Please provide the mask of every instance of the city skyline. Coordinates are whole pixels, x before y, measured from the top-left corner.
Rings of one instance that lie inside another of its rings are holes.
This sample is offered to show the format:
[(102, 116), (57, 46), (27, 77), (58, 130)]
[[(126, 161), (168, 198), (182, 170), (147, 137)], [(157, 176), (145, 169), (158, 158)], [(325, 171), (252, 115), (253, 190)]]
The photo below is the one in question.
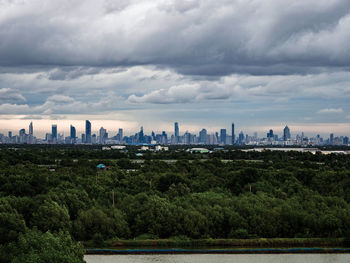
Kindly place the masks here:
[(214, 132), (208, 132), (206, 128), (201, 129), (198, 133), (186, 130), (182, 134), (179, 122), (174, 122), (173, 131), (168, 134), (166, 131), (158, 132), (153, 129), (151, 133), (147, 135), (142, 125), (137, 132), (132, 135), (128, 135), (124, 133), (123, 128), (118, 128), (118, 132), (113, 135), (113, 130), (111, 132), (101, 126), (97, 133), (93, 133), (92, 124), (89, 120), (85, 120), (85, 131), (80, 134), (81, 138), (79, 138), (76, 128), (71, 123), (69, 136), (65, 136), (64, 133), (60, 133), (57, 124), (51, 124), (51, 133), (46, 133), (44, 139), (35, 136), (33, 122), (29, 123), (28, 134), (25, 128), (20, 129), (18, 135), (8, 130), (8, 135), (0, 134), (0, 143), (40, 144), (44, 143), (53, 144), (133, 144), (187, 144), (220, 145), (295, 145), (303, 146), (334, 145), (349, 145), (349, 137), (345, 135), (338, 136), (331, 132), (328, 138), (324, 138), (320, 134), (310, 137), (303, 132), (292, 136), (291, 130), (287, 124), (283, 129), (281, 135), (277, 130), (269, 129), (265, 136), (260, 137), (256, 131), (253, 135), (244, 133), (242, 129), (236, 137), (235, 123), (231, 122), (231, 132), (224, 128)]
[[(232, 121), (223, 126), (218, 125), (214, 126), (204, 126), (191, 123), (191, 124), (182, 123), (178, 121), (166, 123), (164, 123), (160, 126), (149, 126), (136, 123), (131, 128), (125, 127), (118, 122), (115, 123), (120, 125), (113, 125), (113, 121), (108, 121), (104, 120), (95, 122), (92, 120), (73, 120), (72, 122), (69, 120), (64, 120), (65, 124), (58, 124), (63, 120), (52, 120), (39, 128), (36, 126), (34, 136), (44, 137), (47, 132), (52, 129), (52, 125), (56, 125), (59, 133), (66, 135), (71, 134), (71, 126), (73, 126), (77, 135), (86, 134), (86, 125), (88, 121), (91, 126), (91, 134), (98, 134), (101, 127), (104, 127), (113, 133), (118, 134), (118, 129), (123, 128), (124, 134), (131, 135), (139, 131), (140, 127), (143, 127), (144, 131), (148, 133), (165, 131), (169, 133), (175, 134), (174, 128), (177, 123), (180, 135), (186, 132), (199, 133), (203, 128), (209, 133), (220, 132), (221, 128), (226, 130), (226, 134), (232, 137), (232, 129), (234, 129), (234, 133), (236, 140), (238, 135), (241, 131), (252, 134), (256, 133), (260, 136), (266, 135), (267, 132), (271, 129), (275, 131), (278, 135), (284, 136), (284, 128), (287, 126), (293, 130), (292, 134), (294, 135), (303, 133), (307, 136), (314, 136), (318, 134), (323, 136), (327, 136), (332, 133), (334, 134), (347, 136), (350, 135), (350, 129), (346, 129), (344, 132), (336, 127), (327, 127), (321, 132), (317, 132), (312, 125), (308, 126), (302, 126), (292, 125), (284, 123), (284, 124), (268, 126), (269, 125), (261, 126), (256, 126), (256, 130), (250, 126), (246, 127), (240, 126), (236, 126)], [(17, 122), (17, 129), (4, 129), (4, 126), (0, 130), (0, 134), (6, 134), (10, 131), (15, 134), (20, 130), (25, 129), (28, 133), (30, 130), (30, 125), (35, 124), (39, 120), (32, 120), (29, 122), (24, 120), (20, 123)], [(179, 124), (181, 125), (182, 129), (179, 129)], [(29, 125), (29, 128), (25, 127)]]
[(321, 1), (315, 0), (296, 0), (238, 1), (150, 0), (113, 2), (108, 0), (76, 2), (72, 3), (67, 0), (42, 2), (25, 0), (21, 1), (6, 1), (1, 3), (0, 40), (0, 133), (7, 129), (19, 131), (22, 121), (36, 121), (37, 131), (45, 131), (57, 120), (59, 128), (64, 126), (67, 133), (72, 122), (81, 131), (81, 124), (74, 122), (87, 119), (109, 129), (114, 125), (131, 132), (139, 127), (158, 127), (163, 130), (176, 120), (180, 121), (191, 130), (200, 131), (203, 127), (226, 128), (231, 135), (229, 119), (237, 123), (236, 136), (242, 128), (250, 132), (266, 133), (265, 128), (282, 126), (288, 124), (300, 132), (325, 134), (329, 132), (345, 135), (350, 129), (350, 48), (348, 44), (350, 20), (350, 3), (346, 0)]

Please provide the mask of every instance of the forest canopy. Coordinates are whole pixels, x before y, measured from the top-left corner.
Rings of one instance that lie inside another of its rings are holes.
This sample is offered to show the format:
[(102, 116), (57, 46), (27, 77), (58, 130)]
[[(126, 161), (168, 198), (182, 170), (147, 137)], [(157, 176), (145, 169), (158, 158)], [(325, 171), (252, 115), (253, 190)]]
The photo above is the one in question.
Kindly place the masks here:
[[(328, 155), (294, 152), (245, 152), (236, 149), (205, 154), (191, 154), (180, 149), (173, 149), (166, 153), (145, 153), (143, 158), (135, 158), (135, 149), (124, 152), (84, 148), (36, 147), (29, 146), (18, 149), (0, 148), (0, 262), (9, 262), (16, 256), (16, 263), (30, 257), (35, 261), (35, 253), (46, 255), (52, 247), (61, 248), (62, 255), (56, 255), (60, 262), (82, 262), (83, 252), (81, 243), (98, 246), (107, 241), (124, 239), (163, 238), (197, 239), (204, 238), (273, 238), (350, 237), (350, 155)], [(97, 169), (97, 164), (103, 164), (109, 169)], [(69, 256), (77, 261), (69, 261)]]

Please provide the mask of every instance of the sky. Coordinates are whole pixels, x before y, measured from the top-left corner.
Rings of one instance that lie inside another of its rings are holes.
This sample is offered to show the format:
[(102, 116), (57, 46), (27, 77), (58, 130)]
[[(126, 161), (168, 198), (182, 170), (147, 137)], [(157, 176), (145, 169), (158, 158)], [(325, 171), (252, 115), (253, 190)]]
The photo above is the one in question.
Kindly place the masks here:
[(12, 129), (16, 134), (20, 128), (26, 128), (33, 120), (35, 133), (40, 136), (49, 131), (52, 124), (57, 124), (59, 132), (68, 133), (70, 123), (76, 126), (79, 133), (84, 131), (84, 120), (89, 119), (92, 123), (92, 130), (96, 131), (103, 125), (113, 136), (120, 127), (128, 133), (134, 133), (143, 125), (145, 132), (165, 130), (172, 133), (174, 121), (179, 122), (181, 134), (187, 130), (197, 132), (204, 127), (211, 133), (223, 128), (229, 129), (234, 121), (238, 132), (265, 134), (272, 127), (279, 134), (285, 125), (290, 126), (292, 135), (303, 131), (308, 135), (323, 134), (350, 135), (350, 0), (118, 0), (51, 1), (25, 0), (0, 0), (0, 132), (4, 133)]

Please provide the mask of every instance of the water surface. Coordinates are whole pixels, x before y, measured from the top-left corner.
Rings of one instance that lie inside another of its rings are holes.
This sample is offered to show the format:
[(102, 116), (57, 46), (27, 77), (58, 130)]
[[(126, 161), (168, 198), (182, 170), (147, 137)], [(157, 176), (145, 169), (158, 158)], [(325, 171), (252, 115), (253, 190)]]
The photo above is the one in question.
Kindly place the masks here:
[(160, 263), (350, 263), (350, 254), (174, 254), (159, 254), (157, 255), (86, 255), (84, 258), (87, 263)]

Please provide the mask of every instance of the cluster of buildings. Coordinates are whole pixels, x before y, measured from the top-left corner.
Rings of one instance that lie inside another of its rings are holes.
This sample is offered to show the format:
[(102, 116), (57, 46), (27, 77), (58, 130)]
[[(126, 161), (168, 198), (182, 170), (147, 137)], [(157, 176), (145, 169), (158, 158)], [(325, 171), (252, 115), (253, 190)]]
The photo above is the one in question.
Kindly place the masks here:
[(90, 120), (85, 120), (85, 132), (78, 137), (76, 129), (72, 124), (70, 127), (70, 135), (65, 137), (62, 133), (58, 133), (58, 127), (54, 123), (51, 128), (51, 133), (46, 133), (45, 138), (39, 139), (34, 136), (33, 123), (31, 122), (27, 133), (25, 129), (21, 129), (18, 134), (14, 135), (10, 130), (7, 136), (0, 134), (0, 143), (19, 144), (99, 144), (103, 145), (110, 144), (137, 145), (155, 144), (168, 145), (248, 145), (263, 146), (276, 145), (293, 146), (291, 145), (304, 146), (327, 145), (349, 145), (349, 138), (346, 136), (335, 136), (332, 132), (328, 138), (323, 138), (319, 135), (312, 137), (305, 136), (304, 133), (299, 134), (292, 138), (290, 128), (286, 125), (282, 132), (282, 136), (280, 136), (271, 129), (267, 132), (266, 136), (259, 138), (256, 132), (252, 135), (245, 134), (241, 131), (236, 137), (234, 123), (232, 123), (231, 130), (221, 129), (218, 132), (210, 133), (204, 128), (197, 134), (191, 133), (187, 131), (181, 135), (178, 122), (174, 122), (174, 134), (168, 134), (164, 131), (157, 133), (153, 132), (149, 135), (144, 133), (143, 127), (141, 127), (139, 132), (129, 136), (124, 136), (122, 128), (119, 128), (115, 135), (111, 136), (105, 128), (101, 127), (97, 134), (92, 132), (92, 126)]

